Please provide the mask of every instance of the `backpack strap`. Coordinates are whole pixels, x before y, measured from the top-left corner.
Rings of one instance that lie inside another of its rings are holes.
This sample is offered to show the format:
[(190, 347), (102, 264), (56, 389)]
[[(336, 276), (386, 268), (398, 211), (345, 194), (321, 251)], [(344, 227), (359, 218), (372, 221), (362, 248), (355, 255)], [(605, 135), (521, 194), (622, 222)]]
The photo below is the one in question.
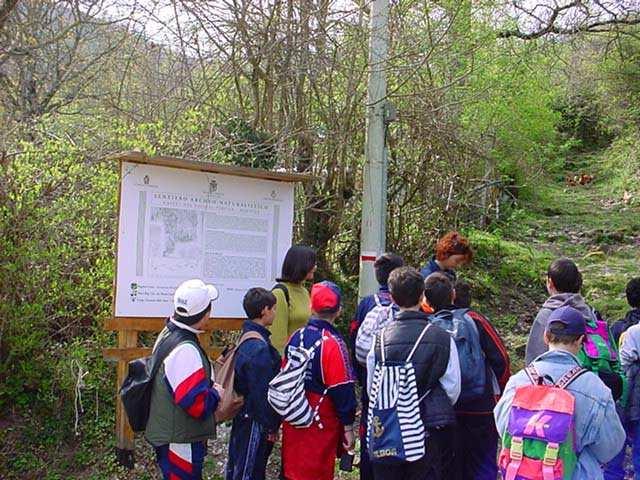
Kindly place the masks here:
[(287, 306), (288, 308), (290, 304), (290, 297), (288, 287), (283, 283), (278, 282), (272, 289), (272, 291), (276, 290), (280, 290), (283, 292)]
[(323, 341), (327, 338), (325, 335), (325, 329), (321, 330), (321, 335), (319, 339), (311, 346), (311, 350), (313, 351), (320, 347)]
[(392, 305), (389, 305), (388, 308), (387, 317), (387, 321), (390, 322), (394, 320), (395, 314), (394, 310)]
[[(325, 388), (318, 401), (318, 402), (313, 410), (312, 417), (317, 423), (320, 430), (324, 428), (319, 414), (319, 410), (323, 401), (326, 396), (329, 389), (325, 385)], [(324, 329), (322, 329), (320, 338), (311, 346), (310, 351), (314, 351), (321, 346), (321, 345), (326, 338)], [(320, 359), (320, 363), (322, 366), (322, 359)], [(303, 347), (305, 345), (301, 344)], [(301, 339), (302, 342), (302, 336)]]
[(535, 385), (538, 385), (540, 381), (540, 376), (533, 364), (532, 364), (528, 366), (527, 366), (524, 370), (531, 383)]
[(156, 349), (151, 356), (151, 361), (150, 378), (154, 378), (166, 358), (180, 343), (187, 342), (191, 342), (195, 343), (198, 349), (202, 350), (200, 345), (195, 335), (182, 329), (178, 328), (178, 330), (170, 331), (165, 338), (161, 340)]
[(428, 323), (427, 324), (422, 331), (414, 345), (408, 356), (406, 360), (407, 363), (410, 362), (414, 354), (427, 331), (431, 325), (432, 324)]
[[(323, 341), (327, 338), (325, 335), (325, 331), (326, 330), (322, 329), (320, 338), (311, 346), (309, 350), (313, 351), (318, 348), (319, 348)], [(299, 331), (300, 332), (299, 337), (300, 337), (299, 344), (300, 348), (305, 348), (304, 345), (304, 331), (306, 327), (302, 327)]]
[[(261, 334), (255, 331), (248, 331), (243, 334), (237, 342), (233, 348), (232, 355), (235, 356), (238, 351), (240, 346), (246, 341), (254, 339), (259, 340), (265, 343), (267, 343), (264, 338)], [(228, 351), (230, 350), (225, 350)]]
[(566, 389), (570, 384), (580, 376), (588, 371), (588, 370), (580, 366), (575, 366), (565, 373), (555, 384), (555, 386), (562, 389)]
[(255, 339), (260, 340), (266, 343), (266, 342), (263, 336), (259, 333), (255, 331), (248, 331), (242, 335), (236, 345), (236, 348), (246, 341), (251, 339)]

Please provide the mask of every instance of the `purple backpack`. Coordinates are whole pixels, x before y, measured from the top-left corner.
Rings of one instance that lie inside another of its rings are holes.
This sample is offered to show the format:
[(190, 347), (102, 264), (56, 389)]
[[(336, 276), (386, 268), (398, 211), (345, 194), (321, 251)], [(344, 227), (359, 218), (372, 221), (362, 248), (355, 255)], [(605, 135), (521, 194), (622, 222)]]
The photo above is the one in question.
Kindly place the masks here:
[(546, 384), (532, 365), (524, 370), (531, 381), (531, 385), (520, 386), (516, 390), (510, 412), (508, 425), (502, 439), (502, 448), (499, 459), (499, 466), (504, 480), (571, 480), (577, 461), (574, 424), (575, 397), (565, 388), (587, 370), (579, 366), (570, 369), (554, 384)]

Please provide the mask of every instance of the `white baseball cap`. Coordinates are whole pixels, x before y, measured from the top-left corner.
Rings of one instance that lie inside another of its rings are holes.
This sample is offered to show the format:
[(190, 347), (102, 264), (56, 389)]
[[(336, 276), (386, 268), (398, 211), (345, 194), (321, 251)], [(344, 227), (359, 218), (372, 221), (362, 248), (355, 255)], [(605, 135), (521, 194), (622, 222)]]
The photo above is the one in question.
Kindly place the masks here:
[(182, 317), (191, 317), (203, 312), (209, 307), (210, 303), (218, 298), (219, 293), (215, 286), (206, 284), (200, 279), (192, 279), (182, 283), (176, 290), (174, 294), (174, 309), (176, 313)]

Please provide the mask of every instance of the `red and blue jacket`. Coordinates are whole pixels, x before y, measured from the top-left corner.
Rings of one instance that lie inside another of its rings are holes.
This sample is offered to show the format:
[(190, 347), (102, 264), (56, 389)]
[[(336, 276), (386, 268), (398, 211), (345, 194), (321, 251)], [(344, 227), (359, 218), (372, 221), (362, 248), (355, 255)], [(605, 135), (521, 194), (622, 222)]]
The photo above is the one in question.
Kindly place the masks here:
[[(346, 344), (335, 327), (328, 321), (312, 317), (304, 328), (304, 348), (311, 348), (323, 334), (325, 338), (315, 352), (305, 379), (305, 390), (321, 395), (327, 389), (327, 395), (332, 402), (341, 425), (350, 425), (354, 423), (357, 406), (355, 391), (355, 378)], [(289, 346), (300, 346), (300, 330), (293, 333), (285, 349), (285, 362)]]
[[(211, 366), (203, 363), (201, 354), (194, 344), (186, 342), (178, 345), (164, 360), (164, 381), (173, 399), (174, 403), (183, 409), (192, 417), (198, 419), (205, 419), (215, 411), (220, 399), (217, 391), (213, 388)], [(170, 330), (181, 327), (169, 321), (166, 327)]]

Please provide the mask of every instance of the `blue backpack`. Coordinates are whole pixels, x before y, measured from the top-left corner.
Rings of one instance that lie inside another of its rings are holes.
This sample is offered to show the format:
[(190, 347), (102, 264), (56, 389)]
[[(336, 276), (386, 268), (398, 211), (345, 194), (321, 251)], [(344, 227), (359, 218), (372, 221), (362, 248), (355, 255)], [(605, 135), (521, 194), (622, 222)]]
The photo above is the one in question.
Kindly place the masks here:
[(430, 321), (448, 332), (454, 340), (458, 352), (461, 374), (461, 388), (460, 399), (464, 401), (476, 399), (485, 392), (486, 384), (486, 367), (485, 356), (480, 344), (479, 332), (473, 319), (467, 313), (470, 309), (456, 309), (452, 311), (444, 310), (430, 316)]
[(430, 326), (428, 323), (421, 333), (408, 356), (404, 362), (386, 360), (385, 356), (384, 327), (380, 333), (380, 341), (381, 361), (376, 361), (369, 403), (367, 430), (367, 444), (371, 461), (375, 463), (396, 464), (417, 461), (426, 454), (425, 439), (425, 427), (420, 414), (420, 403), (422, 399), (418, 397), (415, 370), (411, 360), (421, 341)]

